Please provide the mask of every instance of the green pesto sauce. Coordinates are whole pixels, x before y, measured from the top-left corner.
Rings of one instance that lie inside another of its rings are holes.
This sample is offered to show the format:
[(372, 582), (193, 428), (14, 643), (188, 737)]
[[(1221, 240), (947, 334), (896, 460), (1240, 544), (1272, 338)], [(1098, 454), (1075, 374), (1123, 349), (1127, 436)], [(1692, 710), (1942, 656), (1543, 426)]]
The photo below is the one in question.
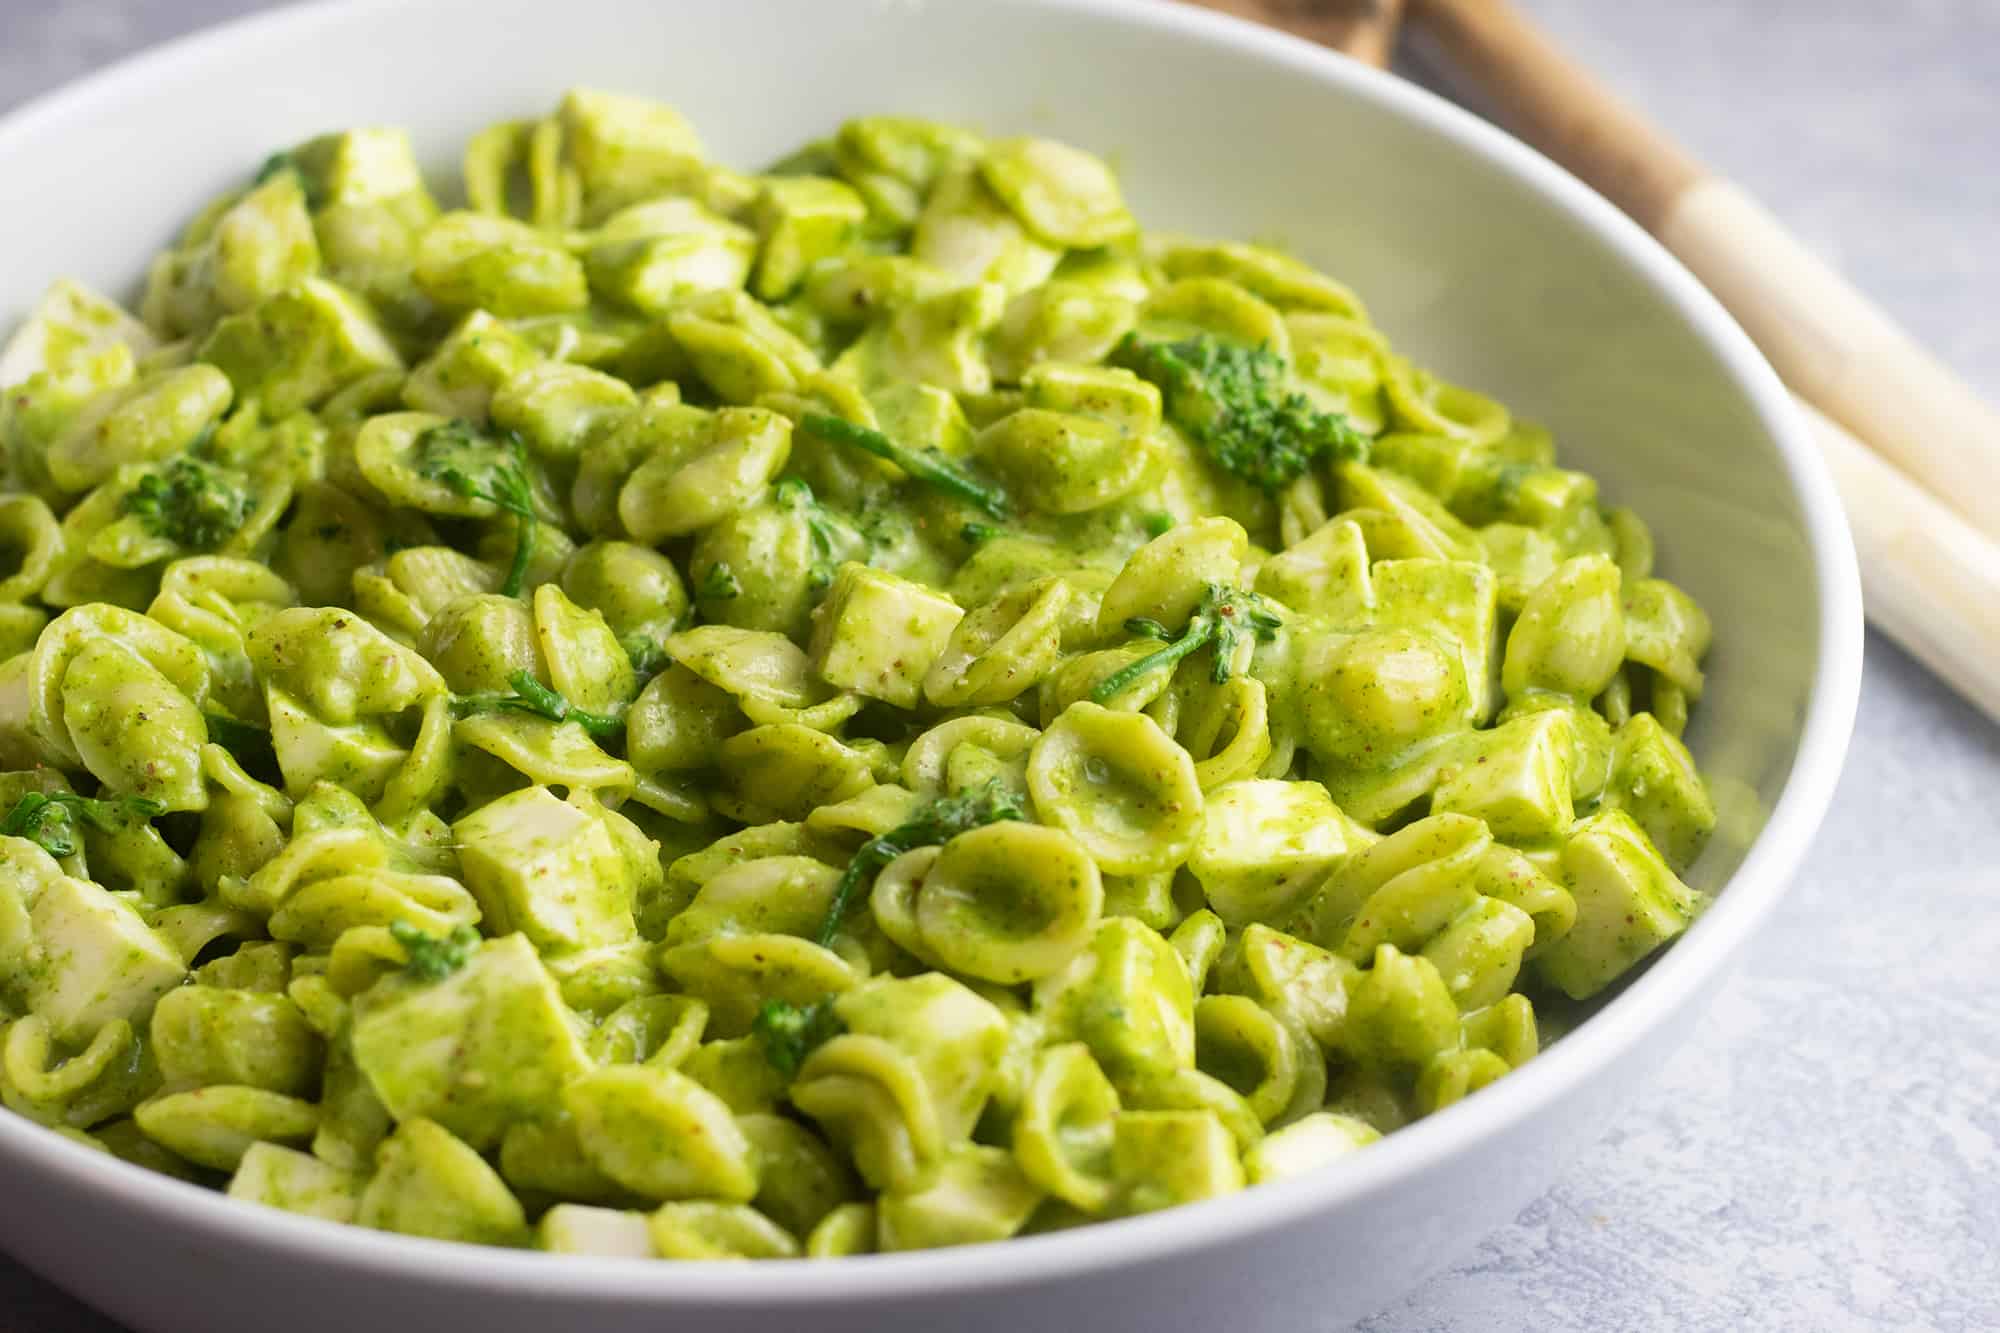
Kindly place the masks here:
[[(1593, 997), (1682, 931), (1703, 902), (1682, 880), (1717, 822), (1707, 784), (1679, 737), (1701, 698), (1708, 618), (1656, 570), (1653, 534), (1501, 403), (1407, 362), (1352, 289), (1281, 249), (1142, 229), (1108, 163), (1081, 147), (890, 116), (858, 118), (764, 172), (716, 163), (671, 107), (580, 89), (543, 118), (494, 126), (466, 147), (464, 191), (425, 181), (399, 131), (358, 128), (279, 148), (159, 256), (137, 312), (60, 282), (1, 356), (0, 638), (0, 815), (22, 812), (0, 849), (0, 1090), (11, 1108), (263, 1205), (437, 1239), (679, 1257), (826, 1255), (993, 1240), (1195, 1201), (1323, 1165), (1506, 1074)], [(51, 792), (76, 814), (63, 835), (27, 818)]]

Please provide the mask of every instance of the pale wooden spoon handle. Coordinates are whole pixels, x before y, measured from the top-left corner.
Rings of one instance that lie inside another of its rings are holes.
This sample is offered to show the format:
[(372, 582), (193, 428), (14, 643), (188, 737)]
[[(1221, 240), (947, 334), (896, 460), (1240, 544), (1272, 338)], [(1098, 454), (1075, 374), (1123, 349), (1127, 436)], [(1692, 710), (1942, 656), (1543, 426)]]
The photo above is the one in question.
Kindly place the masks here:
[(1866, 608), (1870, 621), (1968, 700), (2000, 722), (2000, 548), (1801, 397), (1794, 402), (1809, 421), (1847, 512), (1856, 547)]
[(1604, 193), (1649, 229), (1701, 279), (1747, 330), (1791, 387), (1934, 493), (1989, 538), (2000, 539), (2000, 414), (1897, 325), (1892, 318), (1815, 256), (1744, 192), (1709, 171), (1562, 51), (1505, 0), (1410, 0), (1411, 25), (1446, 66), (1489, 99), (1510, 128)]
[(1198, 6), (1252, 20), (1327, 46), (1378, 68), (1389, 64), (1406, 0), (1187, 0)]
[[(2000, 489), (1993, 472), (2000, 436), (1993, 412), (1875, 308), (1800, 246), (1746, 194), (1722, 181), (1561, 53), (1502, 0), (1410, 0), (1411, 15), (1427, 28), (1453, 70), (1487, 96), (1519, 131), (1658, 234), (1725, 301), (1793, 385), (1846, 418), (1871, 421), (1879, 455), (1801, 396), (1794, 400), (1811, 426), (1847, 512), (1856, 544), (1867, 611), (1872, 622), (1973, 703), (2000, 721), (2000, 547), (1960, 514), (1977, 507), (1989, 534), (2000, 521)], [(1332, 45), (1377, 65), (1386, 64), (1398, 17), (1393, 11), (1361, 30), (1324, 31), (1298, 23), (1296, 9), (1312, 0), (1194, 0)], [(1960, 498), (1956, 513), (1911, 475)], [(1907, 476), (1883, 454), (1912, 468)]]

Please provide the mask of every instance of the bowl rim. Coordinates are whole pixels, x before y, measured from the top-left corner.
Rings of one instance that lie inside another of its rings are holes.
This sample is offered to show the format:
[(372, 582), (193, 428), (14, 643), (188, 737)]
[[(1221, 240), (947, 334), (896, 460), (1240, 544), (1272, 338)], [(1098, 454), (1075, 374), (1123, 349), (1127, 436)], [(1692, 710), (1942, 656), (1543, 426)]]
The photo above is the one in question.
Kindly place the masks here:
[[(1297, 38), (1213, 10), (1144, 0), (1006, 0), (1023, 13), (1078, 14), (1187, 37), (1305, 75), (1449, 140), (1587, 226), (1709, 346), (1770, 435), (1799, 506), (1815, 570), (1819, 611), (1816, 668), (1792, 765), (1762, 831), (1703, 917), (1641, 976), (1527, 1066), (1470, 1098), (1397, 1132), (1342, 1166), (1188, 1206), (995, 1244), (846, 1258), (842, 1262), (765, 1261), (749, 1275), (738, 1265), (555, 1255), (400, 1236), (243, 1204), (220, 1193), (126, 1163), (12, 1114), (0, 1114), (0, 1164), (40, 1172), (200, 1239), (416, 1282), (565, 1299), (577, 1304), (645, 1302), (761, 1310), (969, 1292), (1166, 1260), (1184, 1252), (1253, 1237), (1386, 1190), (1480, 1144), (1565, 1097), (1674, 1016), (1699, 989), (1719, 984), (1733, 958), (1787, 889), (1828, 807), (1851, 734), (1860, 683), (1863, 621), (1857, 563), (1845, 515), (1809, 432), (1773, 369), (1716, 299), (1656, 241), (1603, 197), (1519, 140), (1424, 88)], [(255, 47), (287, 30), (386, 19), (407, 0), (317, 0), (230, 20), (162, 43), (38, 97), (0, 118), (0, 158), (194, 61)]]

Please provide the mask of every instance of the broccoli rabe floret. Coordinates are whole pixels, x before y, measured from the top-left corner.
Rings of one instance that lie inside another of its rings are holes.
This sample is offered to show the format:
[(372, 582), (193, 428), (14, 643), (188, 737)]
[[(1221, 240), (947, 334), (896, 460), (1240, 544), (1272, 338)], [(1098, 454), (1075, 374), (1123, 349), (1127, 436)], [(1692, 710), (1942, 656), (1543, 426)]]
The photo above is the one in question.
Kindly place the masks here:
[(1216, 646), (1212, 679), (1219, 684), (1230, 680), (1237, 649), (1247, 636), (1264, 643), (1271, 640), (1282, 623), (1265, 599), (1251, 592), (1225, 584), (1209, 584), (1188, 624), (1177, 637), (1158, 620), (1136, 617), (1124, 623), (1128, 633), (1167, 641), (1164, 646), (1109, 675), (1092, 690), (1091, 699), (1101, 705), (1114, 698), (1135, 681), (1153, 670), (1170, 668), (1211, 642)]
[(846, 1029), (833, 1010), (831, 996), (803, 1006), (777, 1000), (766, 1002), (752, 1023), (752, 1033), (761, 1042), (767, 1062), (788, 1078), (794, 1075), (814, 1049)]
[(189, 550), (212, 551), (227, 542), (242, 526), (255, 504), (242, 473), (190, 456), (180, 457), (141, 477), (122, 502), (123, 513), (137, 516), (148, 531)]
[(116, 832), (127, 824), (163, 813), (165, 806), (148, 798), (129, 796), (99, 800), (66, 792), (31, 792), (24, 794), (0, 822), (0, 835), (21, 837), (34, 841), (52, 856), (67, 857), (76, 853), (77, 820), (106, 832)]
[(1284, 358), (1268, 348), (1227, 341), (1205, 334), (1174, 342), (1144, 340), (1128, 333), (1113, 358), (1161, 388), (1166, 416), (1196, 441), (1217, 466), (1270, 492), (1292, 483), (1318, 458), (1360, 459), (1366, 456), (1369, 441), (1342, 416), (1317, 410), (1304, 393), (1286, 388), (1287, 367)]
[(404, 949), (408, 958), (406, 969), (412, 975), (426, 982), (439, 982), (465, 965), (480, 945), (481, 937), (475, 926), (459, 924), (444, 936), (434, 936), (405, 921), (398, 920), (390, 924), (390, 934)]

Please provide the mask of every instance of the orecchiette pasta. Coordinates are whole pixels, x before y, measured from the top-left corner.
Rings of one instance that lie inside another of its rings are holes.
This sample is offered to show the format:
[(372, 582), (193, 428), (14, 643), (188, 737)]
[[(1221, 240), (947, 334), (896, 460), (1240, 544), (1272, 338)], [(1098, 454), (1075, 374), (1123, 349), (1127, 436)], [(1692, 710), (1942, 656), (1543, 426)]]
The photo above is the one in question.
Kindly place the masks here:
[(1712, 630), (1643, 520), (1558, 463), (1548, 432), (1400, 357), (1347, 286), (1268, 246), (1141, 233), (1108, 162), (1077, 146), (885, 116), (859, 118), (760, 173), (717, 166), (676, 111), (648, 100), (580, 89), (544, 117), (493, 125), (465, 149), (463, 209), (442, 211), (399, 131), (348, 130), (291, 147), (204, 210), (153, 264), (137, 318), (73, 282), (56, 283), (0, 359), (0, 1105), (122, 1157), (269, 1207), (416, 1236), (640, 1259), (820, 1258), (989, 1241), (1178, 1205), (1325, 1168), (1534, 1058), (1539, 1010), (1596, 995), (1685, 928), (1702, 903), (1682, 880), (1718, 818), (1684, 735)]

